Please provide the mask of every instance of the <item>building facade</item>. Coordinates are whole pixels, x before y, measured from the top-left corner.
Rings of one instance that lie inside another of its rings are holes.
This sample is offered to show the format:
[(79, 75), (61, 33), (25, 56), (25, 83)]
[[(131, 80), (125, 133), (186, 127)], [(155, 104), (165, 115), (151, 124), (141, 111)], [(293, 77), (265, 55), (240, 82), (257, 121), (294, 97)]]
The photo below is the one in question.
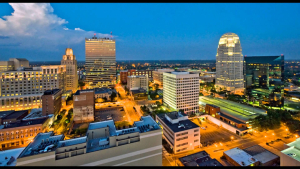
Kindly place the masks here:
[(130, 70), (124, 70), (120, 71), (120, 79), (123, 84), (126, 84), (127, 82), (127, 76), (135, 76), (148, 75), (148, 77), (149, 81), (153, 80), (153, 74), (152, 76), (153, 70), (140, 70), (132, 69)]
[[(34, 138), (38, 133), (43, 131), (47, 125), (49, 121), (49, 117), (35, 118), (26, 118), (28, 117), (33, 113), (29, 114), (28, 115), (28, 110), (24, 110), (26, 111), (13, 111), (10, 113), (4, 112), (0, 112), (1, 119), (3, 119), (2, 127), (0, 130), (0, 149), (4, 150), (14, 148), (15, 146), (22, 147), (27, 146)], [(5, 116), (4, 114), (9, 114)]]
[(86, 62), (85, 64), (86, 76), (86, 80), (85, 78), (86, 83), (90, 89), (97, 87), (111, 87), (115, 85), (116, 83), (116, 67), (115, 40), (106, 38), (98, 38), (94, 36), (94, 37), (90, 39), (86, 38), (85, 41), (85, 57)]
[(154, 83), (155, 83), (159, 84), (159, 88), (163, 88), (163, 73), (166, 72), (164, 73), (169, 73), (175, 71), (174, 69), (158, 69), (154, 71), (153, 72), (153, 79)]
[(16, 166), (99, 166), (162, 166), (162, 130), (154, 120), (149, 116), (145, 116), (140, 118), (140, 121), (134, 121), (133, 127), (121, 130), (117, 130), (113, 120), (104, 121), (92, 123), (89, 124), (86, 136), (67, 140), (64, 140), (64, 135), (58, 135), (54, 136), (52, 132), (39, 134), (35, 138), (20, 154), (17, 159)]
[(94, 89), (90, 89), (86, 90), (79, 90), (74, 94), (73, 99), (73, 105), (74, 121), (75, 123), (90, 122), (94, 121), (95, 102), (95, 100)]
[(285, 144), (285, 149), (280, 152), (280, 166), (300, 166), (300, 140), (298, 137), (295, 141), (287, 144)]
[(284, 107), (284, 55), (279, 56), (244, 56), (244, 67), (245, 95), (249, 101), (253, 101), (257, 100), (261, 104), (274, 107)]
[(43, 95), (42, 96), (42, 114), (45, 115), (53, 114), (56, 115), (58, 114), (61, 108), (62, 104), (62, 90), (60, 89), (52, 89), (54, 90), (49, 90), (45, 91)]
[(66, 65), (66, 78), (65, 80), (66, 84), (65, 90), (72, 90), (74, 94), (77, 90), (78, 86), (78, 82), (77, 65), (77, 61), (75, 55), (73, 55), (73, 50), (71, 48), (67, 48), (66, 50), (66, 54), (64, 56), (63, 54), (63, 59), (61, 61), (61, 65)]
[(58, 88), (64, 91), (65, 87), (65, 79), (66, 65), (52, 65), (48, 66), (45, 66), (29, 68), (20, 68), (17, 70), (1, 72), (0, 81), (0, 102), (1, 106), (0, 111), (13, 110), (22, 110), (27, 109), (38, 108), (42, 105), (41, 102), (41, 97), (46, 90), (50, 90)]
[(189, 115), (195, 113), (199, 113), (199, 75), (198, 73), (184, 72), (173, 72), (169, 73), (163, 73), (163, 80), (164, 84), (163, 95), (163, 103), (167, 104), (169, 107), (177, 111), (182, 110)]
[(187, 115), (184, 114), (180, 112), (172, 112), (168, 113), (162, 114), (157, 114), (156, 117), (156, 122), (163, 127), (163, 137), (168, 143), (172, 149), (174, 153), (174, 154), (192, 150), (194, 150), (194, 148), (200, 148), (200, 127), (189, 120)]
[(21, 58), (10, 58), (9, 61), (0, 61), (0, 72), (6, 71), (15, 70), (21, 67), (29, 67), (29, 61), (27, 59)]
[(139, 75), (137, 76), (133, 75), (131, 76), (127, 76), (127, 88), (130, 90), (137, 89), (141, 88), (147, 91), (148, 91), (148, 76), (146, 75)]
[(243, 67), (243, 59), (242, 50), (239, 37), (236, 34), (232, 33), (227, 33), (223, 35), (220, 39), (217, 51), (216, 60), (216, 88), (218, 91), (220, 87), (227, 90), (237, 94), (241, 94), (244, 90)]

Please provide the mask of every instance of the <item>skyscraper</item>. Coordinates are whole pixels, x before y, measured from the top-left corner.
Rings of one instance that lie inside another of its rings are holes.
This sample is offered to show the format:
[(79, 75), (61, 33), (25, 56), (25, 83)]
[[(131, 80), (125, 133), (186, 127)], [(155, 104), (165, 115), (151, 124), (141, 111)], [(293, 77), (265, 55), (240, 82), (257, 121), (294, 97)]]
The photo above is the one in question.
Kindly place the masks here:
[(77, 61), (75, 57), (75, 55), (73, 55), (73, 50), (71, 48), (67, 48), (66, 50), (66, 54), (64, 56), (63, 54), (63, 59), (61, 61), (61, 65), (66, 65), (66, 81), (65, 79), (66, 85), (66, 91), (71, 90), (74, 92), (72, 93), (76, 92), (78, 85), (77, 65)]
[(115, 40), (114, 40), (107, 38), (98, 38), (94, 36), (92, 39), (85, 38), (85, 43), (86, 63), (85, 67), (86, 71), (86, 83), (88, 84), (88, 88), (105, 87), (110, 87), (115, 85), (116, 83), (116, 65), (115, 44)]
[(175, 72), (164, 72), (163, 75), (163, 83), (164, 87), (163, 92), (163, 102), (168, 105), (171, 109), (175, 111), (182, 110), (185, 112), (183, 113), (190, 115), (195, 113), (199, 113), (199, 73), (185, 72), (179, 72), (173, 71)]
[(246, 56), (244, 58), (244, 67), (245, 89), (245, 94), (248, 100), (255, 101), (255, 100), (262, 104), (274, 107), (284, 107), (284, 55), (279, 56), (250, 56), (252, 57)]
[(219, 90), (221, 86), (221, 88), (225, 89), (234, 93), (240, 94), (242, 93), (244, 88), (243, 75), (243, 59), (242, 50), (239, 38), (236, 34), (232, 33), (227, 33), (223, 35), (220, 39), (217, 51), (216, 60), (216, 89)]

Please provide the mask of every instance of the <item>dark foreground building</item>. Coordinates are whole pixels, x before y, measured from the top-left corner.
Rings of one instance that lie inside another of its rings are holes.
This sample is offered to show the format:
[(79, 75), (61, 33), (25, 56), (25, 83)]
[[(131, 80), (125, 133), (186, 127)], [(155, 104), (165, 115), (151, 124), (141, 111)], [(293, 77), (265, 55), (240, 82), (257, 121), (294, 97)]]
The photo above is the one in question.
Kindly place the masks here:
[(274, 107), (284, 107), (284, 55), (279, 56), (244, 56), (244, 69), (245, 95), (247, 99), (252, 101), (257, 100), (261, 104)]

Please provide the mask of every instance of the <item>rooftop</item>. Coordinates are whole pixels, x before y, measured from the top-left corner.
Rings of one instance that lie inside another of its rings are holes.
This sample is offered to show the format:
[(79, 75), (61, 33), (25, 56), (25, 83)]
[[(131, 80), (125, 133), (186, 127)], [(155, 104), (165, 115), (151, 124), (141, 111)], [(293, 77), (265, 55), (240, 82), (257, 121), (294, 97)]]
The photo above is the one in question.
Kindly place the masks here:
[(220, 107), (221, 109), (220, 108), (221, 113), (241, 121), (243, 122), (247, 122), (249, 119), (254, 118), (261, 114), (263, 115), (267, 115), (266, 111), (261, 109), (256, 108), (231, 101), (218, 98), (214, 98), (206, 96), (200, 96), (199, 99), (199, 104), (206, 105), (206, 104), (213, 105)]
[(46, 118), (49, 116), (43, 116), (42, 112), (42, 108), (38, 108), (36, 109), (32, 109), (30, 113), (25, 117), (21, 120), (23, 120), (26, 121), (35, 119), (40, 118)]
[(58, 145), (59, 141), (61, 141), (64, 139), (64, 135), (56, 135), (55, 137), (53, 131), (46, 133), (40, 133), (35, 137), (33, 142), (29, 143), (29, 144), (22, 152), (19, 156), (18, 158), (21, 158), (27, 156), (43, 153), (46, 153), (50, 151), (56, 151), (54, 150), (58, 147), (57, 146), (47, 149), (47, 151), (45, 152), (40, 150), (45, 150), (46, 148), (47, 147), (51, 145)]
[(80, 95), (82, 93), (90, 92), (94, 92), (94, 89), (88, 89), (86, 90), (77, 90), (75, 94), (73, 95)]
[(278, 60), (279, 62), (284, 59), (284, 56), (245, 56), (244, 59), (246, 63), (253, 63), (266, 64), (264, 63), (269, 64), (278, 64)]
[(19, 117), (22, 116), (22, 115), (27, 113), (28, 115), (28, 110), (23, 110), (19, 111), (14, 111), (11, 113), (10, 113), (1, 119), (14, 119)]
[(189, 72), (183, 71), (173, 71), (175, 72), (171, 72), (171, 74), (181, 75), (182, 74), (191, 74)]
[(257, 159), (256, 159), (252, 156), (246, 152), (242, 150), (237, 147), (232, 149), (231, 149), (224, 152), (224, 154), (228, 155), (229, 157), (240, 165), (243, 166), (248, 166), (258, 161)]
[(85, 135), (84, 137), (74, 138), (75, 139), (64, 140), (59, 142), (57, 148), (68, 146), (79, 144), (84, 143), (87, 141), (87, 137)]
[(183, 131), (193, 129), (199, 128), (199, 126), (187, 119), (186, 120), (182, 120), (177, 123), (171, 124), (173, 123), (169, 121), (165, 115), (169, 113), (164, 113), (162, 114), (157, 114), (157, 115), (165, 124), (166, 125), (171, 129), (174, 133)]
[(222, 166), (222, 164), (215, 159), (211, 159), (209, 155), (206, 151), (202, 151), (200, 152), (186, 156), (179, 158), (179, 159), (184, 166)]
[(106, 93), (113, 91), (109, 88), (103, 87), (101, 88), (95, 88), (94, 91), (95, 89), (95, 94)]
[(46, 90), (44, 93), (44, 95), (51, 95), (55, 94), (61, 90), (62, 89), (55, 89), (51, 90)]
[(16, 111), (12, 110), (9, 110), (11, 111), (1, 111), (0, 114), (0, 118), (4, 118), (10, 114)]
[(296, 159), (294, 160), (300, 161), (300, 138), (297, 138), (295, 141), (288, 144), (286, 145), (290, 146), (290, 147), (282, 151), (281, 152), (287, 155), (290, 154), (294, 153), (297, 156), (291, 156), (289, 157)]
[[(16, 166), (16, 160), (19, 155), (25, 148), (24, 147), (22, 148), (18, 148), (9, 150), (1, 151), (0, 152), (0, 166)], [(7, 158), (7, 159), (4, 158), (8, 157)]]
[(258, 145), (256, 145), (245, 149), (243, 149), (244, 151), (252, 156), (256, 159), (258, 159), (261, 163), (265, 163), (275, 159), (280, 157), (276, 155), (262, 147)]
[(30, 125), (43, 124), (47, 119), (48, 118), (43, 118), (41, 119), (33, 119), (31, 120), (18, 122), (10, 123), (6, 125), (5, 124), (3, 129), (12, 128), (26, 126)]
[(129, 90), (133, 93), (131, 94), (145, 93), (147, 92), (145, 89), (141, 88), (137, 89)]

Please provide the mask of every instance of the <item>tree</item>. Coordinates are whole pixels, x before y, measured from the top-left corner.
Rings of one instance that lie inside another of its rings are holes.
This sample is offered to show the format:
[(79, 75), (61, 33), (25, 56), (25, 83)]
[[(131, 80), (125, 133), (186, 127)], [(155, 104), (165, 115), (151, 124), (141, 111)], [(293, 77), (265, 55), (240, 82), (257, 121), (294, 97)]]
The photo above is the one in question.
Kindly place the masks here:
[(110, 97), (111, 101), (114, 101), (114, 98), (117, 97), (117, 94), (114, 92), (113, 91)]
[(82, 81), (78, 81), (78, 87), (82, 90), (85, 85), (86, 84)]
[(155, 91), (158, 90), (159, 84), (155, 83), (154, 82), (154, 86), (153, 84)]
[(57, 120), (61, 120), (62, 118), (62, 116), (61, 115), (57, 115)]
[(155, 102), (158, 107), (161, 106), (161, 105), (160, 101), (157, 101)]
[(202, 92), (201, 93), (200, 91), (199, 96), (204, 96)]

